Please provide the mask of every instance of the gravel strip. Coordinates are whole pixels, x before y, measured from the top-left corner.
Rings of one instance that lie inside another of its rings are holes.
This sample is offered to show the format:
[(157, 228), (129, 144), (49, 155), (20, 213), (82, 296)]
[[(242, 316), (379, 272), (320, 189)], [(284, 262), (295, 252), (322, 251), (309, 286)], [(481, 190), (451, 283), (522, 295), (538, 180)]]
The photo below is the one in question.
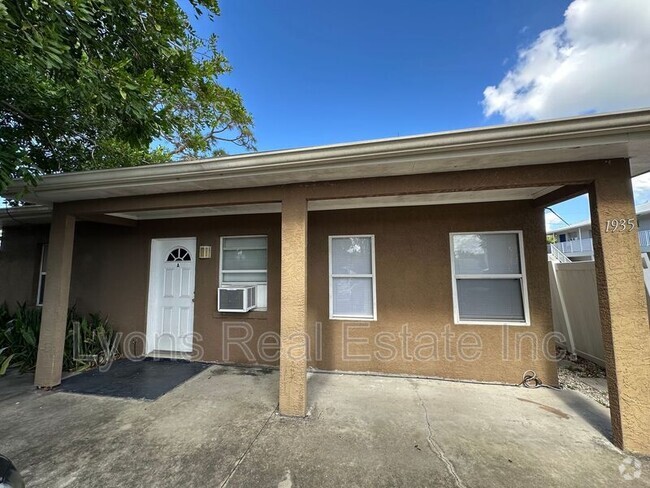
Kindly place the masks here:
[(580, 392), (599, 403), (609, 408), (609, 400), (607, 392), (603, 392), (589, 385), (582, 380), (585, 378), (606, 378), (605, 371), (602, 367), (592, 362), (582, 358), (576, 357), (572, 358), (567, 354), (563, 360), (559, 364), (558, 375), (561, 388), (574, 390)]

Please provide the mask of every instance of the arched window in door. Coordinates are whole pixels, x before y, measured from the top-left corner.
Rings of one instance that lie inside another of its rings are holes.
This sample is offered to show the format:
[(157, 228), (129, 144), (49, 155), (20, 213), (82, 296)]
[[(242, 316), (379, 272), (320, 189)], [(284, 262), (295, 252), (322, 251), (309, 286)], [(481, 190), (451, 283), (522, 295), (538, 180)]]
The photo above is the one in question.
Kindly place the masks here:
[(176, 247), (169, 253), (167, 257), (166, 262), (187, 261), (191, 261), (191, 256), (189, 252), (185, 248), (181, 247)]

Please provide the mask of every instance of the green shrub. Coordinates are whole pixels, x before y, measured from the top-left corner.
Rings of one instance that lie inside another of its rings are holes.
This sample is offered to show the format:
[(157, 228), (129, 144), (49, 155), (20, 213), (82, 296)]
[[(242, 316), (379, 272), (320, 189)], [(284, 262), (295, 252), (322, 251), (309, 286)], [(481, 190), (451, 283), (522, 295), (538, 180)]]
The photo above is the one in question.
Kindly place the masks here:
[[(74, 307), (69, 310), (66, 331), (63, 364), (64, 370), (78, 370), (102, 364), (117, 356), (118, 352), (116, 348), (111, 348), (115, 340), (115, 334), (106, 319), (97, 314), (90, 314), (86, 317), (79, 316)], [(22, 373), (35, 369), (38, 349), (38, 340), (40, 331), (41, 309), (37, 307), (33, 308), (27, 307), (25, 303), (19, 304), (15, 312), (11, 314), (6, 303), (0, 306), (0, 375), (4, 374), (10, 365), (19, 368)], [(75, 355), (75, 325), (78, 329), (77, 357)], [(107, 357), (106, 348), (110, 350)]]
[(0, 376), (5, 374), (14, 356), (14, 354), (10, 352), (9, 347), (5, 345), (6, 341), (4, 337), (4, 333), (7, 323), (11, 317), (6, 303), (3, 303), (0, 307)]
[[(74, 306), (69, 310), (64, 353), (64, 369), (75, 370), (101, 365), (116, 356), (118, 351), (112, 348), (116, 339), (115, 334), (109, 324), (107, 318), (102, 317), (98, 314), (92, 313), (85, 317), (78, 315)], [(79, 331), (78, 337), (77, 354), (85, 359), (81, 361), (75, 359), (74, 352), (75, 323)], [(107, 351), (113, 351), (108, 353), (112, 357), (107, 357)]]
[[(0, 346), (8, 358), (4, 361), (9, 361), (11, 365), (19, 367), (22, 373), (34, 368), (36, 362), (41, 313), (40, 309), (36, 308), (28, 308), (24, 303), (18, 305), (15, 313), (10, 314), (5, 304), (2, 308), (5, 309), (2, 333), (2, 343)], [(9, 362), (4, 370), (9, 366)]]

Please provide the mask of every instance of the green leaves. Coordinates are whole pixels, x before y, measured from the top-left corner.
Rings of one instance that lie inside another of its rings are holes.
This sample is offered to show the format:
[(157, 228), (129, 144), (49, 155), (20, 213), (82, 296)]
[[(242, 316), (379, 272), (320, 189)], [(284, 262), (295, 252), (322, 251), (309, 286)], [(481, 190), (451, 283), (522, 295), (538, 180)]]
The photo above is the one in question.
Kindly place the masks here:
[(7, 357), (1, 360), (0, 370), (7, 361), (6, 368), (11, 363), (19, 367), (22, 371), (26, 371), (30, 369), (35, 365), (37, 353), (37, 340), (40, 329), (40, 309), (30, 309), (23, 304), (19, 304), (14, 314), (10, 314), (6, 304), (3, 304), (0, 309), (0, 350), (1, 348), (0, 357), (7, 353)]
[(8, 348), (3, 348), (0, 352), (0, 376), (1, 376), (7, 373), (6, 372), (11, 362), (15, 355), (16, 354), (11, 354), (6, 357), (5, 357), (1, 354)]
[[(78, 370), (104, 363), (108, 360), (120, 355), (116, 344), (116, 335), (113, 331), (107, 319), (102, 317), (98, 314), (90, 314), (85, 317), (79, 316), (74, 307), (69, 310), (67, 323), (63, 365), (65, 370)], [(41, 308), (29, 308), (23, 303), (18, 305), (13, 313), (10, 313), (6, 303), (0, 305), (0, 376), (4, 375), (10, 365), (16, 366), (23, 372), (34, 369), (37, 357), (41, 315)], [(91, 363), (78, 361), (73, 350), (74, 344), (74, 323), (78, 323), (79, 341), (77, 353), (87, 358), (96, 358)], [(108, 358), (106, 351), (111, 352)]]
[[(15, 177), (23, 178), (27, 188), (37, 184), (41, 174), (153, 163), (223, 153), (222, 142), (229, 142), (253, 149), (252, 119), (238, 93), (220, 84), (220, 78), (232, 69), (217, 47), (217, 36), (200, 39), (193, 30), (187, 16), (175, 2), (167, 0), (48, 0), (47, 4), (34, 0), (0, 0), (0, 124), (0, 191)], [(196, 15), (218, 16), (219, 10), (216, 0), (191, 0)]]

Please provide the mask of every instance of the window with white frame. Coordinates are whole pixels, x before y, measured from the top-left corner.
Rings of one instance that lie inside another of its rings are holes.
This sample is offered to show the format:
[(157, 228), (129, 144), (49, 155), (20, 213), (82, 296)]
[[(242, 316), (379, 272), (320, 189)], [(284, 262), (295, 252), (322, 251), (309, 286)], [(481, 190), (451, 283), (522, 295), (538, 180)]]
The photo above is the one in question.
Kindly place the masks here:
[(376, 295), (375, 274), (374, 235), (354, 235), (352, 236), (330, 236), (329, 241), (329, 305), (331, 319), (372, 320), (376, 320)]
[(267, 306), (267, 255), (268, 241), (267, 236), (225, 236), (221, 238), (220, 269), (220, 286), (256, 286), (257, 309), (265, 310)]
[(43, 244), (41, 247), (41, 252), (39, 274), (37, 294), (36, 301), (36, 306), (42, 306), (43, 304), (45, 285), (47, 271), (47, 266), (48, 244)]
[(509, 231), (508, 232), (450, 233), (452, 270), (452, 280), (455, 323), (462, 324), (529, 325), (528, 303), (523, 248), (522, 231)]

